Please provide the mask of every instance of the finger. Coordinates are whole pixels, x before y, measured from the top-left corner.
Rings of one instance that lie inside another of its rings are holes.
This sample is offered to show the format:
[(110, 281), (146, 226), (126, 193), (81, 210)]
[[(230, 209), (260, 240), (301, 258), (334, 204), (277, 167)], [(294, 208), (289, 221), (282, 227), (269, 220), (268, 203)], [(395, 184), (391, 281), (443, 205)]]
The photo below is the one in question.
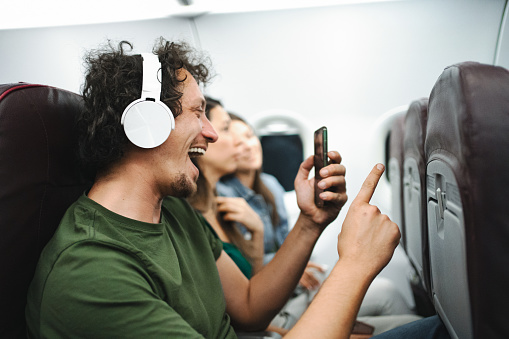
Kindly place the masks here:
[(215, 198), (217, 203), (220, 204), (225, 202), (225, 200), (226, 202), (228, 198), (227, 197), (217, 196)]
[(309, 176), (309, 174), (314, 165), (314, 160), (313, 162), (314, 157), (315, 156), (311, 155), (302, 162), (299, 168), (299, 170), (296, 176), (296, 182), (298, 179), (303, 180), (307, 180)]
[(338, 193), (329, 191), (325, 191), (321, 193), (320, 193), (319, 197), (324, 201), (329, 202), (333, 202), (338, 203), (342, 205), (348, 200), (348, 195), (344, 192), (340, 192)]
[(329, 159), (329, 164), (340, 164), (342, 160), (342, 158), (338, 151), (329, 151), (327, 154), (327, 155)]
[(238, 219), (234, 213), (229, 212), (225, 212), (225, 214), (223, 216), (223, 220), (228, 221), (238, 221)]
[(325, 265), (318, 264), (310, 261), (309, 263), (308, 261), (307, 268), (314, 268), (320, 271), (321, 272), (325, 272), (326, 270), (324, 266)]
[(346, 173), (346, 168), (344, 165), (338, 164), (329, 164), (329, 165), (325, 167), (320, 170), (320, 176), (323, 178), (335, 176), (342, 176), (344, 177)]
[(217, 211), (220, 212), (231, 212), (235, 210), (230, 204), (226, 202), (222, 202), (217, 204)]
[(312, 272), (313, 271), (305, 270), (304, 274), (302, 278), (306, 283), (306, 284), (308, 287), (308, 289), (313, 289), (319, 286), (320, 282), (319, 281), (314, 275)]
[(358, 194), (354, 200), (354, 202), (362, 202), (369, 203), (370, 200), (375, 190), (380, 178), (384, 171), (384, 166), (381, 164), (376, 164), (371, 171), (365, 180)]
[(323, 179), (318, 183), (318, 187), (325, 190), (326, 189), (330, 191), (339, 192), (345, 192), (346, 190), (346, 179), (344, 175), (336, 175)]
[(307, 278), (306, 274), (304, 272), (304, 274), (301, 278), (299, 282), (299, 284), (307, 290), (311, 290), (312, 288), (311, 284), (310, 283)]

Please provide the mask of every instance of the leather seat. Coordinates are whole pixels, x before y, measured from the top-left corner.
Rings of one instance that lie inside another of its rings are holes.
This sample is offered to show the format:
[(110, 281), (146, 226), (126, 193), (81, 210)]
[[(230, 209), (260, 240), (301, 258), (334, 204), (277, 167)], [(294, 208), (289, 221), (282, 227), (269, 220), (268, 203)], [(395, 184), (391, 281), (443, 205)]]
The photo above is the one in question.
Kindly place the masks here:
[(74, 125), (75, 115), (83, 105), (80, 95), (47, 86), (19, 83), (0, 85), (0, 160), (0, 226), (2, 234), (0, 238), (1, 281), (0, 292), (0, 314), (2, 314), (0, 328), (0, 338), (26, 338), (24, 313), (27, 289), (31, 281), (40, 252), (52, 235), (65, 211), (86, 189), (89, 183), (80, 171), (75, 157), (77, 141), (75, 137)]
[(508, 269), (509, 255), (509, 129), (509, 72), (504, 68), (472, 62), (467, 62), (447, 67), (435, 84), (429, 99), (428, 118), (425, 145), (428, 211), (428, 222), (432, 291), (435, 307), (453, 338), (509, 338), (508, 306), (509, 302), (509, 273)]
[(405, 131), (404, 140), (403, 183), (403, 200), (405, 224), (405, 236), (406, 252), (420, 279), (425, 290), (430, 291), (428, 236), (427, 233), (427, 209), (425, 177), (426, 177), (426, 161), (424, 153), (424, 144), (426, 132), (428, 98), (422, 98), (411, 103), (405, 117), (404, 127)]

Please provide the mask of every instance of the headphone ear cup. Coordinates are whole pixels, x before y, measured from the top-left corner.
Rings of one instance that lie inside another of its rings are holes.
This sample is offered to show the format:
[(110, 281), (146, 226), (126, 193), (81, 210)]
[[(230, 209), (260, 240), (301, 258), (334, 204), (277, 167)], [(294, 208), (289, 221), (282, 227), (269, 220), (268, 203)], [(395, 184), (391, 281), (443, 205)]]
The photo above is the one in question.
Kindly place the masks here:
[(154, 148), (160, 145), (166, 141), (172, 131), (175, 127), (174, 117), (170, 109), (165, 104), (160, 101), (155, 101), (148, 99), (138, 99), (127, 106), (123, 113), (121, 120), (126, 135), (131, 142), (135, 145), (142, 148)]

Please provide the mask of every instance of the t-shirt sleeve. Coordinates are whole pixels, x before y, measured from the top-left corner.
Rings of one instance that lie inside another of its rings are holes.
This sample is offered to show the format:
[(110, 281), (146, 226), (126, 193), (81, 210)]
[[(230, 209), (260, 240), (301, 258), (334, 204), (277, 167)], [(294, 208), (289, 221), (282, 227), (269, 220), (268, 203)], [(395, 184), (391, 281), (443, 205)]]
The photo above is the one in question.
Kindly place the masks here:
[(187, 338), (204, 338), (194, 329), (169, 305), (154, 293), (154, 285), (149, 276), (145, 274), (142, 267), (132, 255), (120, 250), (112, 250), (111, 245), (106, 245), (96, 242), (83, 242), (69, 248), (59, 257), (45, 282), (44, 293), (40, 312), (41, 316), (39, 333), (41, 337), (56, 338)]

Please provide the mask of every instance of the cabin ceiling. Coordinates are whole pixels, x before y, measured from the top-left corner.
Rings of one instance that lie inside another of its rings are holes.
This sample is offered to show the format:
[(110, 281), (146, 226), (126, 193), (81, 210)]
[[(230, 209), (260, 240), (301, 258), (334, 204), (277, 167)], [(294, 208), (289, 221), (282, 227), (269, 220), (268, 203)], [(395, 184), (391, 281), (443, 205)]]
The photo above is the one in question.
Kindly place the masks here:
[(134, 21), (164, 18), (175, 16), (191, 18), (207, 14), (245, 12), (313, 7), (343, 4), (353, 4), (370, 2), (391, 1), (395, 0), (142, 0), (123, 0), (122, 2), (111, 0), (16, 0), (4, 3), (0, 12), (0, 29), (12, 29), (76, 25)]

